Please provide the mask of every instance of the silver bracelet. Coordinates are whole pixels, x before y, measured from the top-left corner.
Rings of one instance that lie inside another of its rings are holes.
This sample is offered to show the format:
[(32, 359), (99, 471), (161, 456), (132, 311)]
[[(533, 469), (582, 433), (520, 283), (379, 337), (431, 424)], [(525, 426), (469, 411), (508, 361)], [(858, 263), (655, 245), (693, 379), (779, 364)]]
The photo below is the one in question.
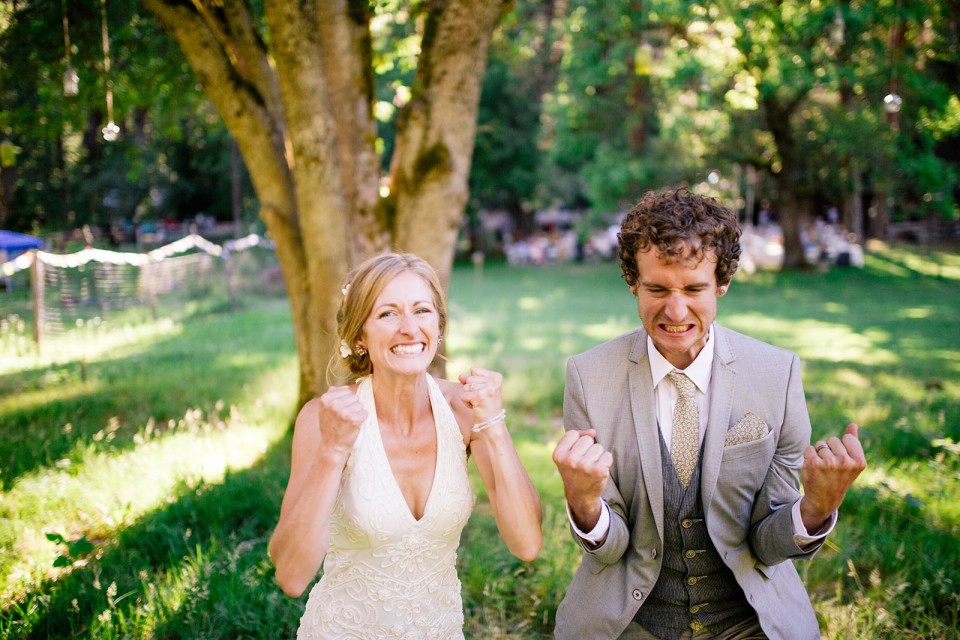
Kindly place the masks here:
[(486, 429), (496, 423), (505, 419), (506, 412), (504, 408), (499, 413), (477, 424), (473, 425), (472, 430), (474, 433), (478, 433)]

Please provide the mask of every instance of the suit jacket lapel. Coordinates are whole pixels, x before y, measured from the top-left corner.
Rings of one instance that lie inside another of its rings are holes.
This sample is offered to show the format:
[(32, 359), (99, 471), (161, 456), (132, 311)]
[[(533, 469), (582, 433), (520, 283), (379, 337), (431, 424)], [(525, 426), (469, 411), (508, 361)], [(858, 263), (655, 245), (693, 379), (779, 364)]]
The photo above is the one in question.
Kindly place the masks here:
[(653, 387), (647, 351), (647, 333), (641, 330), (637, 332), (637, 338), (629, 357), (631, 364), (628, 374), (629, 389), (632, 411), (635, 420), (634, 427), (639, 451), (641, 472), (652, 509), (658, 534), (662, 541), (664, 535), (662, 462), (660, 457), (659, 434), (659, 427), (657, 423)]
[(716, 341), (710, 383), (710, 401), (704, 443), (701, 473), (701, 488), (704, 511), (707, 512), (712, 500), (719, 475), (727, 428), (730, 423), (732, 404), (736, 382), (736, 370), (734, 366), (735, 359), (724, 329), (715, 324), (714, 338)]

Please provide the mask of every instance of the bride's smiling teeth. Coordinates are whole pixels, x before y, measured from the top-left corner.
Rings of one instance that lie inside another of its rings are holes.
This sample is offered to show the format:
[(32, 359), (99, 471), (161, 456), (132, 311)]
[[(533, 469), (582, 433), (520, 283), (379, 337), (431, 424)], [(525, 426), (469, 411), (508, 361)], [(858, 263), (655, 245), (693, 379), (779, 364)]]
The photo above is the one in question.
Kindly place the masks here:
[(424, 349), (424, 343), (415, 343), (417, 344), (397, 345), (390, 350), (397, 355), (412, 355), (421, 353)]

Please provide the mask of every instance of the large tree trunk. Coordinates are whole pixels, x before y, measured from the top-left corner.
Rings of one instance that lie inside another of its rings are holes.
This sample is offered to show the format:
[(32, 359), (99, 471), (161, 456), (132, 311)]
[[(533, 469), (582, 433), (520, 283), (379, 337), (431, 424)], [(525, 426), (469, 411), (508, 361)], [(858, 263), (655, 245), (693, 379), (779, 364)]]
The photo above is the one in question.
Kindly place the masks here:
[(774, 181), (777, 186), (776, 207), (783, 233), (784, 251), (783, 269), (800, 269), (808, 266), (802, 247), (801, 230), (806, 217), (798, 197), (796, 176), (799, 172), (799, 163), (790, 119), (801, 100), (800, 96), (785, 104), (777, 101), (773, 96), (767, 96), (762, 99), (768, 128), (775, 142), (781, 164), (780, 172), (774, 174)]
[(474, 143), (483, 72), (476, 70), (485, 68), (491, 35), (504, 7), (502, 2), (477, 2), (473, 0), (451, 0), (445, 3), (433, 2), (427, 15), (421, 55), (413, 87), (412, 98), (399, 118), (391, 184), (396, 201), (396, 246), (402, 250), (417, 253), (437, 268), (444, 287), (448, 287), (457, 234), (469, 193), (468, 181)]
[(855, 234), (859, 242), (864, 242), (865, 238), (864, 232), (863, 191), (863, 176), (859, 160), (856, 156), (850, 156), (847, 160), (847, 182), (848, 188), (844, 191), (843, 214), (842, 221), (847, 230)]
[[(413, 97), (399, 126), (388, 205), (379, 196), (380, 179), (373, 108), (375, 96), (368, 4), (343, 0), (267, 0), (264, 13), (271, 46), (258, 31), (257, 20), (246, 0), (141, 0), (179, 44), (201, 84), (235, 138), (246, 163), (261, 206), (260, 214), (274, 242), (288, 291), (300, 370), (299, 405), (339, 380), (327, 380), (328, 364), (335, 353), (336, 311), (340, 301), (340, 283), (349, 268), (370, 255), (391, 246), (420, 254), (437, 269), (448, 285), (457, 230), (466, 203), (469, 166), (474, 140), (479, 94), (491, 34), (504, 6), (503, 0), (429, 2)], [(395, 205), (395, 217), (381, 214)]]

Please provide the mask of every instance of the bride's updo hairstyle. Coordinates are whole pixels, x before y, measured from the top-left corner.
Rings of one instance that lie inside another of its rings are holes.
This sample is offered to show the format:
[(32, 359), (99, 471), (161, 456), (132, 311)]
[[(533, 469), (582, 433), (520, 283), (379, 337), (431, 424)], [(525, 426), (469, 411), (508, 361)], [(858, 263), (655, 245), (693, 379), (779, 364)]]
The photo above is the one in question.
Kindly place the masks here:
[(433, 294), (433, 304), (438, 314), (440, 335), (442, 337), (446, 323), (446, 303), (439, 277), (431, 265), (418, 256), (410, 253), (383, 253), (367, 259), (348, 274), (342, 289), (343, 294), (337, 316), (338, 342), (334, 359), (339, 364), (338, 369), (346, 368), (349, 376), (355, 378), (372, 374), (372, 366), (368, 353), (358, 351), (358, 342), (362, 339), (363, 326), (369, 316), (378, 297), (390, 282), (401, 273), (411, 272), (421, 277), (429, 286)]

